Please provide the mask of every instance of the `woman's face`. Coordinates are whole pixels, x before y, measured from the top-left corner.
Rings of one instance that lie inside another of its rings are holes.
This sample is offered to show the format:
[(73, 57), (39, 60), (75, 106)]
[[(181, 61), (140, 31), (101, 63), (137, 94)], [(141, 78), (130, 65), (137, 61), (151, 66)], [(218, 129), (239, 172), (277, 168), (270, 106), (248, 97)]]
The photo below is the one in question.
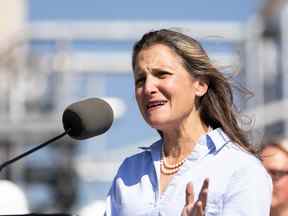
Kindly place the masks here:
[(262, 153), (262, 159), (263, 164), (272, 177), (273, 183), (273, 188), (272, 207), (287, 206), (288, 204), (288, 158), (287, 153), (286, 153), (275, 147), (271, 147), (269, 146), (264, 149)]
[(183, 123), (194, 115), (195, 115), (195, 97), (202, 93), (203, 96), (203, 85), (198, 81), (192, 77), (184, 67), (180, 57), (173, 51), (169, 47), (162, 44), (156, 44), (142, 50), (138, 54), (134, 71), (135, 85), (135, 92), (137, 103), (144, 118), (148, 124), (152, 127), (162, 131), (170, 127), (171, 128), (179, 127)]

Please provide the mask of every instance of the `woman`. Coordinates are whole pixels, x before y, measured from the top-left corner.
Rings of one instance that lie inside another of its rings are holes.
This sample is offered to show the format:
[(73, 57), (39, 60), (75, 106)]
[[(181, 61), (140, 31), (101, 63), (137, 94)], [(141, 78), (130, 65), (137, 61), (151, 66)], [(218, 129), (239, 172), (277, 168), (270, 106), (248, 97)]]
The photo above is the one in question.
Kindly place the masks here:
[(197, 215), (253, 216), (268, 216), (271, 199), (271, 179), (255, 156), (245, 135), (238, 125), (233, 108), (233, 102), (231, 88), (228, 81), (211, 63), (205, 52), (197, 41), (184, 34), (166, 29), (146, 33), (134, 46), (132, 60), (135, 82), (135, 95), (140, 110), (146, 122), (161, 134), (161, 139), (142, 152), (125, 159), (118, 171), (107, 198), (106, 215)]
[(267, 141), (263, 146), (261, 153), (261, 157), (263, 165), (270, 174), (272, 178), (273, 186), (273, 192), (271, 208), (271, 216), (284, 216), (288, 215), (288, 142), (287, 138), (275, 138)]

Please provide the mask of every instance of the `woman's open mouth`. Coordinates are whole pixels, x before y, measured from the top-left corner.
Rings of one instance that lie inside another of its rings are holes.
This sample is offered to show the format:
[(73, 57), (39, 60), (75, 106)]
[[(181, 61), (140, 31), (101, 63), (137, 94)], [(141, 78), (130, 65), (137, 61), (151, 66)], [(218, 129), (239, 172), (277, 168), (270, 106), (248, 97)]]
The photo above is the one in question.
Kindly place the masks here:
[(153, 101), (148, 102), (147, 106), (146, 104), (146, 110), (148, 111), (160, 108), (161, 107), (167, 103), (167, 101), (165, 100), (157, 100)]

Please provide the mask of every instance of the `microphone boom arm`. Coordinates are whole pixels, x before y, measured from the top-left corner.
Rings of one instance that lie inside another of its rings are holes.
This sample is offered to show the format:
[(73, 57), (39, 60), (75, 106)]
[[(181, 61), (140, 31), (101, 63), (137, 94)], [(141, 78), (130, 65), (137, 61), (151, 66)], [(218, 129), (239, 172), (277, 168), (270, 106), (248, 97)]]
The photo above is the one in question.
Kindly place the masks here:
[(33, 148), (13, 158), (7, 161), (0, 165), (0, 172), (7, 166), (12, 163), (38, 150), (44, 147), (52, 142), (53, 142), (61, 138), (67, 134), (71, 129), (69, 129), (67, 130), (61, 134), (41, 144), (40, 145)]

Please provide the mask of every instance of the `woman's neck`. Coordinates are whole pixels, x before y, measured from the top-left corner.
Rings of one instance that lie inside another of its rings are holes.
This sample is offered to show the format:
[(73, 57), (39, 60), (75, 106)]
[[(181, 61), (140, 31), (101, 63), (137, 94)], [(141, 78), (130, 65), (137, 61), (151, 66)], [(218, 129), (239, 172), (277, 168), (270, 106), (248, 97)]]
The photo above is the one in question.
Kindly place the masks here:
[(164, 131), (163, 132), (164, 143), (165, 145), (165, 150), (164, 148), (165, 153), (168, 157), (179, 158), (185, 156), (187, 156), (194, 148), (198, 140), (202, 135), (207, 133), (208, 131), (208, 127), (200, 121), (200, 122), (195, 124), (191, 124), (187, 127), (183, 126), (183, 125), (179, 127)]
[(288, 205), (286, 205), (288, 204), (284, 205), (274, 208), (272, 206), (271, 211), (270, 215), (284, 216), (288, 215)]

